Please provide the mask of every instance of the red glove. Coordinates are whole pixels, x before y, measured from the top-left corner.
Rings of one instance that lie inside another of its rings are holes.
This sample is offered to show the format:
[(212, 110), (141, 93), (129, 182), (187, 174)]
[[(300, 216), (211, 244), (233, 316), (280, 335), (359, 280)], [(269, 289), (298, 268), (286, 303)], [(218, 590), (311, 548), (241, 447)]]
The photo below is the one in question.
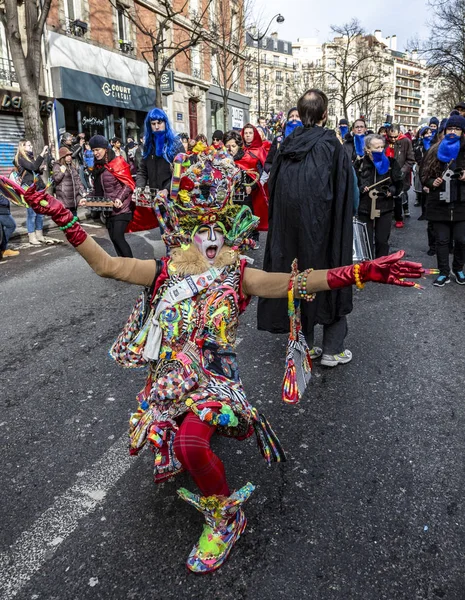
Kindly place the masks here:
[[(403, 280), (406, 278), (420, 278), (424, 272), (422, 264), (413, 262), (400, 260), (406, 253), (402, 250), (394, 254), (388, 256), (384, 256), (374, 260), (360, 263), (360, 279), (361, 283), (369, 281), (394, 285), (410, 287), (414, 286), (415, 282)], [(327, 282), (331, 290), (349, 286), (355, 284), (354, 265), (351, 265), (328, 270), (327, 277)]]
[[(73, 220), (74, 216), (69, 209), (65, 208), (63, 204), (45, 191), (37, 191), (34, 185), (25, 190), (21, 190), (26, 202), (36, 213), (50, 216), (55, 223), (62, 228)], [(75, 247), (83, 243), (87, 237), (87, 234), (77, 221), (72, 226), (64, 230), (64, 232), (69, 242)]]

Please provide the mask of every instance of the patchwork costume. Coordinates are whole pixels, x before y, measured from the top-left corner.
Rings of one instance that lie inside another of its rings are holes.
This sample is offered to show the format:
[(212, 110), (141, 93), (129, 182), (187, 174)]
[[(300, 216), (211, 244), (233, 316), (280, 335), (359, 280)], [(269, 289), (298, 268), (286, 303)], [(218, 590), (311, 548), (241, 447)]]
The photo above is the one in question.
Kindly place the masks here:
[(402, 253), (378, 260), (330, 270), (298, 273), (295, 263), (292, 274), (270, 273), (246, 268), (247, 261), (240, 253), (253, 246), (252, 234), (258, 223), (248, 207), (233, 204), (234, 188), (240, 172), (225, 150), (207, 149), (198, 155), (178, 155), (175, 160), (170, 196), (158, 195), (154, 209), (164, 232), (163, 240), (170, 249), (170, 256), (157, 261), (109, 256), (80, 226), (76, 218), (53, 197), (32, 187), (26, 191), (0, 176), (0, 191), (13, 201), (25, 202), (37, 211), (48, 215), (61, 227), (67, 238), (97, 274), (144, 286), (127, 323), (110, 350), (111, 357), (127, 368), (147, 367), (147, 382), (138, 395), (138, 407), (130, 420), (130, 452), (135, 455), (147, 444), (154, 450), (154, 481), (163, 481), (183, 470), (187, 470), (200, 490), (201, 496), (179, 489), (179, 496), (203, 514), (206, 521), (202, 535), (188, 557), (187, 567), (195, 573), (211, 572), (223, 564), (247, 523), (243, 508), (255, 487), (250, 482), (232, 494), (228, 486), (223, 463), (209, 447), (214, 432), (243, 440), (255, 433), (260, 450), (267, 463), (285, 461), (285, 455), (270, 424), (247, 400), (238, 372), (235, 349), (239, 315), (246, 307), (251, 293), (287, 298), (291, 324), (282, 399), (291, 404), (299, 400), (310, 377), (311, 363), (305, 341), (300, 330), (298, 297), (311, 301), (313, 291), (334, 289), (368, 281), (414, 286), (403, 278), (421, 276), (421, 265), (399, 261)]

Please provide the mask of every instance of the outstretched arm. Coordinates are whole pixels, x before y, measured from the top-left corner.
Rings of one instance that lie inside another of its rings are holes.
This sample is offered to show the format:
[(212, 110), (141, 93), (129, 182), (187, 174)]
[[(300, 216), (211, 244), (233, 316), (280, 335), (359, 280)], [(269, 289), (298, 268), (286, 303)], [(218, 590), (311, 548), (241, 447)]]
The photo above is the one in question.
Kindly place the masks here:
[[(333, 269), (312, 271), (307, 276), (307, 293), (311, 294), (317, 292), (338, 289), (356, 284), (360, 286), (369, 281), (407, 287), (412, 287), (416, 285), (413, 281), (406, 281), (407, 278), (420, 278), (424, 272), (421, 264), (408, 261), (401, 260), (404, 255), (404, 250), (397, 253), (370, 261), (365, 261), (357, 265), (349, 265)], [(255, 295), (267, 298), (283, 298), (287, 297), (290, 274), (282, 273), (269, 273), (254, 269), (246, 269), (244, 273), (243, 288), (246, 295)], [(298, 299), (299, 295), (294, 284), (294, 293)]]

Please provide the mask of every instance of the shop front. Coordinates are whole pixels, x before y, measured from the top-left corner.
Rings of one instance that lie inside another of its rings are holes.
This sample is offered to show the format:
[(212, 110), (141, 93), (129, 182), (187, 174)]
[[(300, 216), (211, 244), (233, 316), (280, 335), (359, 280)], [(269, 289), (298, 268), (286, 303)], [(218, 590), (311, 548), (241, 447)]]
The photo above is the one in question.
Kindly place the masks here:
[(76, 134), (84, 132), (88, 138), (95, 134), (101, 134), (110, 139), (114, 136), (120, 137), (125, 144), (128, 136), (137, 137), (143, 130), (143, 125), (146, 113), (154, 107), (155, 93), (153, 89), (148, 88), (62, 67), (51, 68), (54, 93), (57, 99), (55, 105), (55, 112), (57, 124), (57, 130), (60, 136), (66, 131)]
[[(227, 103), (227, 129), (241, 130), (245, 124), (249, 121), (249, 114), (250, 98), (244, 95), (230, 91)], [(223, 130), (224, 124), (224, 104), (222, 90), (217, 86), (212, 85), (209, 89), (207, 95), (207, 116), (209, 116), (208, 122), (208, 135), (210, 140), (212, 132), (218, 129)]]
[[(13, 160), (20, 140), (24, 138), (25, 133), (24, 122), (22, 114), (22, 97), (20, 92), (15, 90), (0, 90), (0, 174), (7, 175), (11, 172)], [(54, 104), (53, 99), (40, 96), (40, 113), (43, 132), (45, 142), (48, 143), (48, 119), (52, 113)]]

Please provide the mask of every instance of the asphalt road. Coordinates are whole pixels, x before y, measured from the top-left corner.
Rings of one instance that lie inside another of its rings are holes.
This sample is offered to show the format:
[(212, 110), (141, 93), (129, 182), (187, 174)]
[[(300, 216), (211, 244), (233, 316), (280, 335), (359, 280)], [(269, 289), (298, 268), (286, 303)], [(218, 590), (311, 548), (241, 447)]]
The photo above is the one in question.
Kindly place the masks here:
[[(128, 315), (138, 293), (137, 287), (98, 278), (67, 244), (44, 249), (23, 249), (20, 256), (0, 263), (1, 326), (3, 345), (0, 390), (1, 475), (0, 598), (25, 600), (204, 599), (215, 600), (301, 598), (316, 600), (461, 600), (465, 598), (463, 560), (465, 553), (464, 481), (465, 419), (463, 377), (464, 288), (453, 283), (440, 290), (427, 280), (423, 291), (368, 284), (364, 291), (356, 291), (347, 344), (355, 356), (349, 365), (326, 370), (316, 363), (313, 378), (305, 397), (297, 407), (283, 404), (279, 398), (285, 353), (285, 338), (255, 331), (255, 302), (242, 318), (238, 353), (243, 382), (251, 400), (267, 415), (287, 452), (289, 462), (267, 468), (252, 438), (243, 442), (218, 438), (213, 445), (225, 462), (231, 488), (252, 481), (257, 487), (246, 508), (249, 526), (225, 565), (214, 575), (197, 576), (188, 572), (183, 563), (201, 531), (202, 516), (175, 496), (177, 487), (196, 489), (185, 474), (159, 487), (152, 483), (151, 452), (130, 459), (126, 451), (127, 420), (144, 380), (144, 370), (121, 370), (108, 356), (108, 349)], [(417, 208), (404, 230), (392, 232), (392, 249), (406, 248), (408, 257), (434, 268), (434, 258), (426, 257), (426, 224), (416, 220)], [(162, 245), (150, 235), (129, 237), (137, 257), (161, 255)], [(112, 248), (103, 229), (88, 227), (106, 249)], [(253, 254), (259, 266), (263, 255), (263, 248)]]

